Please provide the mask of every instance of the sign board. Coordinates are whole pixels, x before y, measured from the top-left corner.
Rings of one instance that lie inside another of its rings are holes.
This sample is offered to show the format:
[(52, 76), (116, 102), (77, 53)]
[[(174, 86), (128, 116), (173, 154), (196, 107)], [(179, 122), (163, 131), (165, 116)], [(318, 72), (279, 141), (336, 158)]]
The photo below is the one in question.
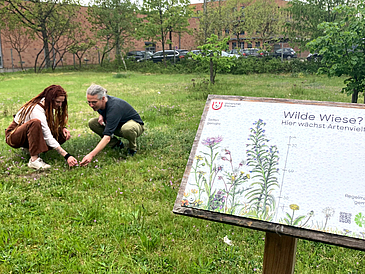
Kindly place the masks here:
[(174, 213), (212, 220), (250, 228), (362, 250), (365, 250), (365, 181), (362, 175), (365, 164), (365, 106), (360, 104), (339, 103), (228, 96), (209, 95), (173, 211)]

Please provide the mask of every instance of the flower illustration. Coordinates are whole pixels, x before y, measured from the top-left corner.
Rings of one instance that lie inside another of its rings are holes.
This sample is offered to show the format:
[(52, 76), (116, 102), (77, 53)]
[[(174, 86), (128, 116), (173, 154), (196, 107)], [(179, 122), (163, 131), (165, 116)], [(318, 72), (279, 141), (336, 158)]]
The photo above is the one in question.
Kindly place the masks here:
[(199, 155), (198, 154), (195, 158), (199, 161), (203, 160), (203, 157)]
[(223, 138), (220, 136), (216, 137), (214, 137), (208, 138), (202, 141), (202, 144), (211, 148), (215, 146), (221, 142), (222, 142)]
[(198, 190), (197, 189), (193, 189), (192, 188), (191, 193), (196, 194), (198, 193)]
[(290, 206), (290, 210), (291, 209), (295, 211), (295, 210), (299, 210), (299, 206), (295, 204), (291, 204)]
[(325, 215), (325, 220), (326, 218), (325, 224), (323, 228), (323, 230), (325, 230), (328, 220), (334, 215), (335, 211), (334, 209), (330, 207), (325, 207), (327, 208), (323, 209), (322, 213), (326, 214)]
[(196, 207), (200, 206), (203, 202), (204, 201), (202, 201), (198, 199), (199, 200), (197, 200), (193, 202), (193, 206)]
[(218, 209), (219, 210), (223, 209), (225, 202), (226, 196), (224, 196), (224, 192), (221, 190), (220, 190), (214, 195), (213, 199), (210, 199), (209, 209), (214, 211)]
[(188, 200), (184, 199), (183, 198), (181, 206), (188, 206), (189, 204)]
[(329, 207), (325, 207), (327, 208), (323, 209), (322, 213), (324, 213), (326, 218), (329, 218), (333, 216), (335, 212), (333, 208)]

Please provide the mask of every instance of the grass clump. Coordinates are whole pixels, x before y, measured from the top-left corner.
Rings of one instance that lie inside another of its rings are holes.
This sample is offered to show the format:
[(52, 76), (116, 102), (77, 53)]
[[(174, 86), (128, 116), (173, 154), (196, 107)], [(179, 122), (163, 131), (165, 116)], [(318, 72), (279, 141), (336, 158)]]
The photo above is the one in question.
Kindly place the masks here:
[[(128, 157), (126, 151), (105, 149), (86, 167), (68, 168), (63, 158), (53, 150), (41, 156), (53, 167), (48, 171), (34, 171), (27, 168), (28, 155), (19, 150), (12, 149), (4, 143), (0, 142), (0, 273), (249, 273), (262, 273), (262, 267), (265, 233), (257, 231), (173, 214), (172, 210), (208, 94), (285, 98), (311, 100), (349, 102), (350, 98), (339, 92), (343, 86), (343, 78), (329, 79), (325, 77), (298, 74), (294, 77), (289, 74), (218, 75), (217, 84), (213, 86), (206, 82), (208, 76), (204, 74), (169, 75), (142, 73), (128, 73), (126, 77), (114, 77), (112, 72), (59, 72), (38, 74), (7, 74), (2, 77), (0, 91), (2, 102), (0, 110), (0, 126), (4, 129), (11, 123), (12, 117), (21, 105), (51, 84), (60, 84), (68, 92), (69, 112), (69, 129), (73, 135), (64, 147), (80, 161), (100, 140), (87, 127), (88, 120), (97, 115), (86, 105), (85, 92), (91, 83), (97, 83), (107, 88), (108, 94), (122, 98), (135, 107), (146, 124), (146, 131), (138, 140), (138, 154), (134, 157)], [(363, 252), (307, 241), (299, 240), (296, 259), (296, 273), (361, 273), (365, 271)], [(222, 241), (226, 234), (235, 246), (228, 246)], [(295, 91), (295, 85), (301, 89)], [(4, 141), (4, 130), (1, 137)]]

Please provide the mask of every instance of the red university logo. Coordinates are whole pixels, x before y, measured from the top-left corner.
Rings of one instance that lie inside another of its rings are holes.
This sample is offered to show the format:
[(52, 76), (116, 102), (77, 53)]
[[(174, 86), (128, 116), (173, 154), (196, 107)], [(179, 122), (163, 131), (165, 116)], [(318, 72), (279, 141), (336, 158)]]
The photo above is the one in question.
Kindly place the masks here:
[(214, 110), (218, 110), (222, 108), (223, 104), (223, 102), (213, 102), (212, 105), (212, 109)]

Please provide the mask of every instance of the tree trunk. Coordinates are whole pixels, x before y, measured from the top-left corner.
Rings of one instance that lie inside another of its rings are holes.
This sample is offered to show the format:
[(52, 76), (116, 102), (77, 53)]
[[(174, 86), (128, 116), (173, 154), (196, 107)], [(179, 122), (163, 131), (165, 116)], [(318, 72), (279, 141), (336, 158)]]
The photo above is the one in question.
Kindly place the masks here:
[(22, 52), (18, 51), (19, 59), (20, 60), (20, 64), (22, 71), (24, 71), (22, 57), (21, 58), (21, 53)]
[(115, 50), (116, 48), (115, 58), (117, 63), (118, 69), (120, 65), (121, 66), (122, 61), (121, 57), (120, 42), (120, 38), (118, 37), (116, 37), (115, 42)]
[(358, 90), (354, 89), (352, 95), (352, 99), (351, 103), (357, 103), (358, 99)]
[(169, 49), (172, 50), (172, 32), (170, 28), (169, 37), (170, 40)]
[(214, 75), (214, 67), (213, 60), (214, 59), (210, 58), (210, 80), (211, 84), (214, 84), (215, 79), (213, 78), (215, 78)]
[(122, 54), (121, 57), (121, 58), (124, 65), (125, 71), (127, 71), (127, 68), (124, 57), (123, 56)]
[(46, 68), (52, 67), (51, 66), (50, 55), (48, 41), (48, 37), (46, 29), (44, 29), (46, 28), (42, 29), (42, 36), (43, 44), (45, 59), (45, 64)]

